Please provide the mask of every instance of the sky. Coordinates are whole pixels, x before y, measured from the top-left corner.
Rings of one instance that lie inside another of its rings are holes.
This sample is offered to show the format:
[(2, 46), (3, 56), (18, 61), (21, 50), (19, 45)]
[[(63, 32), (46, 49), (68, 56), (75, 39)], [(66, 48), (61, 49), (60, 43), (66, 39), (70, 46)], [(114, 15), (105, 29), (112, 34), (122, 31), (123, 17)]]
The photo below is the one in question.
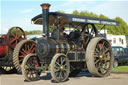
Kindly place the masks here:
[(106, 16), (107, 16), (112, 19), (116, 17), (121, 17), (128, 25), (128, 0), (0, 0), (0, 34), (6, 34), (10, 28), (16, 26), (20, 27), (24, 30), (26, 31), (37, 30), (42, 30), (42, 26), (40, 25), (35, 25), (31, 24), (31, 19), (35, 16), (42, 13), (42, 8), (41, 10), (40, 4), (45, 3), (49, 3), (51, 4), (50, 11), (52, 12), (60, 10), (64, 11), (66, 13), (72, 13), (72, 11), (76, 10), (81, 11), (85, 11), (92, 12), (98, 14), (98, 15), (103, 14)]

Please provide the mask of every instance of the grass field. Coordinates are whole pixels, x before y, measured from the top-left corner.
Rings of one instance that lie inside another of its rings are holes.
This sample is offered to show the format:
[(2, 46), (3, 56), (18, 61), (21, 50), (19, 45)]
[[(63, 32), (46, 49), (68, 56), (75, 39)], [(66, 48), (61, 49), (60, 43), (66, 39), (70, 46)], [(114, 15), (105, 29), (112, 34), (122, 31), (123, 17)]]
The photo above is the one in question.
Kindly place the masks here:
[(128, 66), (119, 66), (115, 68), (114, 67), (112, 72), (128, 72)]

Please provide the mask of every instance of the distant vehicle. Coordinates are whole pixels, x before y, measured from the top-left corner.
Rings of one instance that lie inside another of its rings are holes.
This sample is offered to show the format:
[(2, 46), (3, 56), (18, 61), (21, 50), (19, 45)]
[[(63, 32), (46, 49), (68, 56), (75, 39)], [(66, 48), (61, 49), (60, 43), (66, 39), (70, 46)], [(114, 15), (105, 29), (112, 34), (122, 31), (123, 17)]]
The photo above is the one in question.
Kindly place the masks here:
[(10, 73), (19, 72), (19, 73), (21, 72), (21, 68), (22, 62), (25, 56), (29, 53), (33, 53), (35, 52), (35, 48), (36, 44), (35, 42), (31, 40), (27, 40), (26, 35), (22, 28), (18, 27), (13, 27), (11, 28), (10, 28), (7, 34), (1, 35), (0, 36), (0, 74), (3, 73), (1, 74), (6, 73)]
[(113, 67), (117, 67), (119, 65), (126, 65), (128, 62), (128, 48), (124, 48), (120, 46), (114, 46), (112, 47), (114, 58), (114, 62)]
[(35, 41), (37, 44), (39, 42), (40, 38), (34, 37), (29, 40), (31, 40)]
[[(124, 48), (124, 51), (126, 54), (128, 56), (128, 48)], [(127, 58), (127, 65), (128, 63), (128, 57)]]
[(128, 54), (128, 48), (124, 48), (125, 53)]
[[(15, 64), (14, 59), (16, 57), (13, 57), (14, 50), (17, 44), (23, 41), (24, 40), (26, 40), (26, 35), (22, 28), (18, 27), (13, 27), (11, 28), (10, 28), (7, 34), (0, 35), (0, 73), (12, 73), (16, 72), (16, 70), (14, 66)], [(23, 60), (18, 60), (19, 59), (18, 57), (20, 56), (16, 56), (17, 60), (15, 59), (17, 62), (21, 61)]]

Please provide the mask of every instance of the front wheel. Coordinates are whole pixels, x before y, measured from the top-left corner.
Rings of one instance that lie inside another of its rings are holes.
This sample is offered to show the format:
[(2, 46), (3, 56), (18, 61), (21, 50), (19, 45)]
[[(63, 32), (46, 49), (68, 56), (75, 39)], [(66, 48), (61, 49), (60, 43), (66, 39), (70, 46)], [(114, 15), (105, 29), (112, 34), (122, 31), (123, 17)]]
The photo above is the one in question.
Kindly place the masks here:
[(34, 81), (39, 79), (40, 77), (41, 71), (36, 69), (36, 67), (40, 67), (40, 65), (38, 57), (34, 54), (28, 54), (24, 59), (22, 65), (22, 73), (25, 79), (25, 80), (30, 81)]
[(94, 38), (89, 42), (86, 52), (86, 59), (87, 67), (90, 73), (95, 76), (100, 77), (104, 77), (109, 75), (112, 69), (113, 63), (112, 47), (111, 46), (109, 42), (110, 41), (108, 41), (104, 38)]
[(69, 75), (70, 70), (70, 66), (68, 58), (67, 59), (66, 55), (59, 53), (57, 54), (53, 57), (53, 58), (51, 62), (51, 73), (53, 80), (55, 80), (57, 82), (62, 82), (67, 80)]

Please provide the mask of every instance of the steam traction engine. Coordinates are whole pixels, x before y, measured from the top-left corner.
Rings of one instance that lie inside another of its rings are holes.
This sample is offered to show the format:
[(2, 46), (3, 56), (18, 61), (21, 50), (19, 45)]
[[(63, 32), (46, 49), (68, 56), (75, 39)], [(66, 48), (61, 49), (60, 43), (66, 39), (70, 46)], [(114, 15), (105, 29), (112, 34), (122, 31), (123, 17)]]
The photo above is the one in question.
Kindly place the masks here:
[(9, 73), (13, 71), (14, 71), (13, 63), (12, 59), (13, 61), (12, 57), (13, 59), (12, 55), (13, 57), (13, 51), (16, 45), (21, 41), (26, 39), (26, 36), (23, 30), (19, 27), (15, 27), (11, 28), (8, 32), (7, 35), (1, 35), (0, 40), (0, 71), (4, 73)]
[[(35, 52), (37, 53), (33, 54), (28, 54), (24, 59), (22, 65), (22, 73), (25, 79), (29, 81), (38, 80), (42, 71), (44, 72), (48, 70), (50, 70), (53, 79), (57, 82), (62, 82), (68, 79), (69, 76), (74, 76), (78, 74), (82, 69), (87, 68), (92, 75), (100, 77), (108, 76), (110, 74), (112, 67), (113, 60), (112, 49), (110, 44), (108, 40), (103, 37), (101, 37), (96, 28), (94, 24), (111, 25), (118, 25), (119, 23), (113, 20), (90, 17), (82, 16), (53, 12), (49, 12), (49, 9), (50, 5), (48, 4), (42, 4), (41, 6), (43, 10), (43, 14), (37, 15), (36, 17), (32, 18), (32, 23), (35, 24), (43, 24), (43, 31), (45, 35), (46, 36), (39, 39), (41, 40), (37, 43)], [(68, 34), (65, 34), (62, 30), (64, 27), (68, 28), (72, 28), (75, 29)], [(51, 34), (51, 36), (49, 36), (49, 26), (53, 26), (54, 30)]]
[[(13, 27), (8, 31), (7, 35), (1, 35), (0, 38), (0, 73), (12, 73), (17, 72), (15, 71), (21, 72), (21, 65), (24, 58), (27, 54), (27, 53), (29, 54), (30, 53), (34, 53), (35, 51), (34, 49), (36, 44), (35, 42), (30, 40), (26, 40), (26, 35), (24, 31), (19, 27)], [(29, 44), (30, 46), (31, 44), (31, 48), (27, 48), (30, 47)], [(27, 47), (26, 46), (27, 44)]]

